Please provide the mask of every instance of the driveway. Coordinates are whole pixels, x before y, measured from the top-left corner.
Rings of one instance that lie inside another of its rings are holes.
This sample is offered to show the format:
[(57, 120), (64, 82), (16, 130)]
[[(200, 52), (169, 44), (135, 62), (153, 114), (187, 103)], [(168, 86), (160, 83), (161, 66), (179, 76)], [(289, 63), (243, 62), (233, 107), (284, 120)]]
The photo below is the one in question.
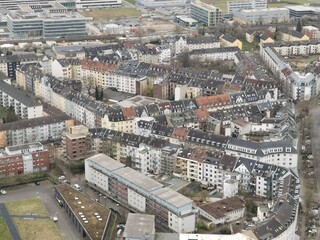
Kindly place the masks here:
[(50, 216), (54, 216), (58, 217), (58, 221), (55, 223), (63, 239), (68, 240), (75, 240), (82, 239), (80, 234), (65, 211), (56, 201), (54, 195), (54, 186), (48, 181), (42, 181), (39, 186), (32, 184), (27, 184), (16, 187), (11, 189), (6, 189), (8, 194), (4, 195), (0, 195), (0, 203), (10, 202), (11, 201), (15, 201), (21, 199), (35, 198), (36, 197), (40, 198), (50, 215)]

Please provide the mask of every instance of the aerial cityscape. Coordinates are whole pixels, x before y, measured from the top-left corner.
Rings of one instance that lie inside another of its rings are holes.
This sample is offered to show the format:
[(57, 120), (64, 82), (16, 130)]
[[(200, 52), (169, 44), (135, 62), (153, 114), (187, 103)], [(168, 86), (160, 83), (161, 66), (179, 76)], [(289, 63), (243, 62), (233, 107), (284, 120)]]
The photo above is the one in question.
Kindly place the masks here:
[(73, 0), (0, 0), (0, 240), (274, 240), (320, 240), (320, 165), (318, 160), (320, 152), (320, 0)]

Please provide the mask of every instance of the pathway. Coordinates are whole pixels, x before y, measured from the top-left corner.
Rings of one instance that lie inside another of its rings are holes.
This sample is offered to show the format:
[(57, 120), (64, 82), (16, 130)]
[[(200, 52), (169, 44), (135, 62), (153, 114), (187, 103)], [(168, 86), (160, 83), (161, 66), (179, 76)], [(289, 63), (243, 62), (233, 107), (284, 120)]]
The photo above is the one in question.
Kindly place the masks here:
[(21, 240), (21, 239), (17, 230), (14, 223), (13, 222), (11, 217), (4, 203), (0, 203), (0, 209), (1, 215), (4, 219), (12, 236), (14, 240)]

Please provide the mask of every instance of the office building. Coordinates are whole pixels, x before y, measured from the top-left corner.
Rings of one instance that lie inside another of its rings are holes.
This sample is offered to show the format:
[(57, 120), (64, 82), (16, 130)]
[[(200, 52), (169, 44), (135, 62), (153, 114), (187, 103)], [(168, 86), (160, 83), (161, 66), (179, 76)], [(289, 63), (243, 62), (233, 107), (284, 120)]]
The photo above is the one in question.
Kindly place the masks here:
[(115, 7), (121, 7), (122, 5), (122, 0), (75, 0), (75, 4), (77, 9), (87, 9), (98, 8)]
[(288, 9), (289, 9), (290, 17), (295, 18), (299, 18), (303, 16), (314, 16), (320, 13), (320, 7), (311, 6), (303, 5), (296, 5), (290, 6), (290, 5), (285, 7)]
[(267, 24), (273, 22), (284, 22), (289, 20), (289, 10), (285, 8), (266, 8), (264, 9), (254, 9), (242, 10), (233, 12), (234, 20), (241, 23), (246, 24)]
[(146, 7), (162, 7), (179, 6), (183, 6), (187, 4), (187, 1), (185, 0), (167, 0), (163, 1), (151, 0), (139, 0), (136, 2), (140, 5), (144, 5)]
[(208, 4), (204, 3), (199, 0), (196, 0), (191, 2), (191, 17), (206, 26), (211, 27), (215, 27), (221, 20), (221, 10), (218, 8)]
[(99, 154), (85, 160), (85, 178), (89, 185), (102, 193), (106, 194), (127, 207), (136, 212), (154, 214), (157, 227), (176, 232), (193, 232), (195, 228), (195, 215), (192, 208), (192, 200), (150, 178), (146, 176), (103, 154)]
[(227, 4), (227, 9), (228, 13), (234, 13), (234, 12), (246, 9), (263, 9), (267, 8), (267, 0), (239, 0), (237, 1), (228, 1)]
[(0, 150), (0, 177), (14, 176), (22, 174), (26, 174), (30, 173), (46, 171), (49, 170), (49, 153), (47, 149), (45, 149), (41, 143), (31, 143), (29, 144), (17, 145), (3, 148), (5, 149)]
[(91, 18), (86, 18), (76, 12), (61, 12), (56, 13), (50, 12), (42, 12), (38, 13), (32, 12), (24, 12), (19, 11), (15, 12), (8, 14), (7, 20), (7, 24), (8, 28), (12, 33), (13, 37), (17, 38), (38, 37), (44, 37), (48, 38), (52, 37), (77, 36), (82, 36), (87, 35), (86, 28), (86, 22)]

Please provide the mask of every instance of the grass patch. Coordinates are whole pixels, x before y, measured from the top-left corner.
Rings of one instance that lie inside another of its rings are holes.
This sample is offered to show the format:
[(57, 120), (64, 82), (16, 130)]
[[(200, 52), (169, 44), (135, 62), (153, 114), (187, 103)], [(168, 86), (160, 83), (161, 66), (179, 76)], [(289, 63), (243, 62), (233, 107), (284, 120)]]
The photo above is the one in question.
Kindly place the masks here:
[(0, 218), (0, 240), (13, 240), (13, 239), (6, 224), (4, 219), (2, 218)]
[[(134, 8), (106, 8), (104, 9), (94, 9), (88, 12), (82, 12), (81, 14), (86, 17), (92, 17), (97, 20), (107, 20), (112, 19), (127, 18), (138, 17), (140, 16), (140, 12)], [(135, 0), (131, 0), (133, 1)]]
[(6, 203), (6, 206), (10, 214), (15, 215), (25, 215), (30, 214), (43, 216), (47, 216), (49, 215), (47, 211), (40, 200), (41, 199), (35, 198), (34, 199), (30, 199), (15, 201)]
[(54, 223), (49, 219), (31, 219), (13, 218), (14, 222), (18, 230), (21, 239), (26, 240), (41, 240), (45, 239), (56, 240), (62, 240), (62, 238)]
[[(268, 3), (267, 6), (270, 7), (281, 7), (289, 5), (309, 4), (316, 6), (320, 4), (319, 0), (286, 0), (288, 1), (284, 1), (272, 3)], [(227, 10), (227, 1), (229, 0), (201, 0), (206, 3), (211, 4), (216, 7), (220, 8), (222, 11), (226, 12)]]
[(136, 1), (137, 0), (125, 0), (128, 2), (134, 5), (135, 5)]
[(243, 42), (242, 40), (243, 45), (242, 50), (245, 51), (249, 51), (251, 52), (259, 49), (259, 48), (256, 44), (247, 42), (245, 39)]

